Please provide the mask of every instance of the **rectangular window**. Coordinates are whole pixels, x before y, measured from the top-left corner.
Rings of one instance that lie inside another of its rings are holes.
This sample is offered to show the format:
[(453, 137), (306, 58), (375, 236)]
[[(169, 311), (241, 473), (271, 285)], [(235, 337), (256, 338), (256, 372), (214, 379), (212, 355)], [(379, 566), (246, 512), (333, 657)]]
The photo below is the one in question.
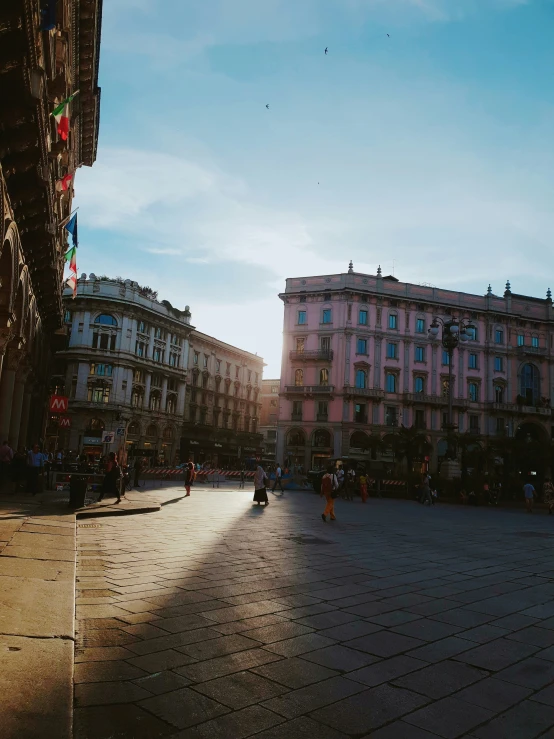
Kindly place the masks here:
[(136, 356), (141, 357), (145, 357), (145, 344), (142, 342), (137, 341), (136, 343), (135, 352)]
[(208, 364), (208, 359), (210, 358), (206, 355), (204, 355), (203, 360), (203, 367), (206, 368), (207, 368)]
[(392, 373), (386, 373), (386, 391), (389, 393), (396, 393), (396, 375)]
[(357, 354), (367, 355), (367, 340), (365, 339), (359, 339), (358, 337), (357, 342)]
[(359, 313), (359, 319), (358, 321), (360, 325), (367, 325), (368, 323), (368, 311), (366, 310), (360, 310)]
[(302, 401), (293, 401), (292, 415), (295, 420), (301, 420), (302, 418)]
[(325, 324), (330, 324), (332, 321), (332, 314), (331, 309), (324, 309), (322, 315), (322, 323)]
[(320, 340), (321, 351), (324, 352), (330, 352), (331, 348), (331, 337), (322, 337)]
[(296, 341), (296, 351), (299, 352), (304, 352), (305, 346), (305, 339), (303, 338), (297, 338)]
[(504, 418), (496, 418), (496, 431), (497, 435), (505, 435), (506, 431), (506, 423)]
[(153, 357), (153, 361), (157, 362), (161, 362), (162, 360), (162, 351), (160, 348), (156, 347), (154, 348)]
[(221, 369), (221, 360), (216, 359), (216, 372), (219, 373)]
[(448, 351), (444, 350), (443, 349), (442, 356), (442, 364), (445, 365), (449, 365), (450, 361), (449, 355)]
[(240, 368), (237, 364), (235, 370), (235, 376), (237, 380), (239, 377)]
[(226, 365), (226, 374), (229, 375), (230, 375), (231, 365), (231, 363), (227, 362)]
[(387, 358), (394, 359), (398, 358), (397, 357), (397, 349), (398, 345), (396, 343), (392, 342), (388, 342), (387, 345)]
[(395, 314), (390, 314), (389, 316), (389, 320), (388, 325), (389, 329), (397, 329), (398, 325), (398, 316)]
[(194, 352), (194, 356), (193, 361), (194, 365), (198, 365), (199, 358), (199, 354), (198, 352)]
[(469, 383), (468, 389), (469, 391), (469, 397), (470, 401), (474, 402), (478, 402), (479, 398), (479, 385), (476, 383)]
[(148, 333), (148, 328), (147, 324), (143, 321), (139, 321), (138, 324), (137, 328), (138, 332), (143, 333)]
[(318, 421), (326, 421), (328, 417), (328, 405), (327, 401), (318, 401), (317, 418)]
[(414, 424), (417, 429), (426, 429), (425, 416), (425, 410), (416, 410), (415, 413)]
[(479, 431), (479, 416), (477, 415), (470, 414), (469, 417), (469, 425), (470, 431), (474, 433), (478, 433)]
[(448, 427), (448, 414), (445, 412), (443, 412), (442, 415), (442, 427), (443, 429), (447, 429)]
[(110, 395), (110, 386), (91, 386), (88, 390), (88, 401), (94, 403), (108, 403)]
[(518, 334), (517, 337), (517, 347), (524, 346), (525, 342), (525, 338), (524, 334)]
[(495, 343), (499, 344), (503, 344), (504, 342), (504, 334), (503, 330), (499, 329), (495, 330)]
[(468, 356), (468, 368), (471, 369), (477, 369), (477, 354), (471, 353)]
[(326, 368), (322, 368), (320, 371), (320, 385), (323, 386), (328, 386), (329, 382), (329, 370)]
[(366, 404), (355, 404), (354, 409), (354, 421), (357, 423), (367, 423)]
[(539, 337), (535, 336), (533, 336), (532, 339), (532, 347), (537, 348), (539, 348)]
[(421, 318), (417, 318), (416, 321), (416, 333), (425, 333), (425, 319)]
[(299, 311), (298, 312), (298, 324), (301, 325), (305, 325), (307, 322), (307, 312), (303, 310)]
[(396, 407), (388, 406), (385, 409), (385, 424), (388, 426), (398, 426), (398, 412)]
[(172, 352), (169, 355), (169, 365), (173, 367), (176, 367), (178, 362), (178, 355)]
[(495, 357), (494, 360), (494, 370), (500, 372), (504, 371), (503, 370), (503, 357)]
[(425, 382), (423, 377), (415, 377), (414, 382), (414, 392), (417, 393), (424, 393), (425, 387)]
[(416, 346), (415, 349), (415, 361), (418, 362), (425, 362), (425, 348), (420, 346)]

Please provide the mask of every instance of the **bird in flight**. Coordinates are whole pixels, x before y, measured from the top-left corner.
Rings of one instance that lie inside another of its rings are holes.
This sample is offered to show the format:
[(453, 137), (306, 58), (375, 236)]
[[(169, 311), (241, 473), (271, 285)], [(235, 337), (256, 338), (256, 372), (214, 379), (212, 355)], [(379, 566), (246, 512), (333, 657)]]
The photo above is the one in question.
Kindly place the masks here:
[(326, 47), (325, 50), (325, 55), (329, 54), (328, 53), (328, 47)]
[(268, 110), (269, 108), (269, 104), (266, 104), (265, 108), (266, 107)]
[(391, 38), (390, 37), (390, 34), (387, 33), (387, 37)]

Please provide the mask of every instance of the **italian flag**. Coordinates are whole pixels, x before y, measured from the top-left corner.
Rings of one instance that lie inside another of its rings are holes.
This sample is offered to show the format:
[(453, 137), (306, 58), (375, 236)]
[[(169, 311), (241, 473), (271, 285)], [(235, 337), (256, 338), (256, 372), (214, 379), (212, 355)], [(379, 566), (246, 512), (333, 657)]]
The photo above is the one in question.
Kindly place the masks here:
[(64, 254), (65, 260), (69, 262), (69, 267), (70, 271), (74, 273), (76, 277), (77, 272), (76, 257), (76, 251), (77, 251), (76, 247), (72, 247)]
[(72, 289), (73, 293), (73, 299), (75, 299), (77, 292), (77, 279), (76, 275), (71, 275), (66, 281), (66, 285)]
[(74, 175), (71, 174), (67, 174), (61, 179), (56, 182), (56, 190), (59, 192), (63, 192), (69, 190), (69, 184)]
[(80, 91), (77, 91), (61, 102), (54, 110), (51, 115), (55, 118), (57, 125), (57, 133), (63, 140), (67, 140), (69, 132), (69, 104)]

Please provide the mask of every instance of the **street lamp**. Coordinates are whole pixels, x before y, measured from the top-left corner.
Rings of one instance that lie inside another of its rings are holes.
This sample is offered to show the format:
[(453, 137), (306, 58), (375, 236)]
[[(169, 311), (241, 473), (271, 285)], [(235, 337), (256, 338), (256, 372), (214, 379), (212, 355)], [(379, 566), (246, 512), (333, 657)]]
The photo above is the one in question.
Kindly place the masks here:
[(442, 334), (441, 341), (443, 348), (448, 352), (448, 409), (447, 440), (448, 444), (447, 457), (451, 459), (455, 457), (452, 440), (452, 436), (455, 426), (453, 423), (453, 402), (452, 379), (453, 354), (460, 341), (464, 343), (474, 337), (475, 327), (471, 322), (459, 321), (455, 318), (451, 318), (446, 321), (439, 317), (434, 317), (433, 321), (429, 329), (429, 334), (432, 339), (437, 339), (442, 325)]

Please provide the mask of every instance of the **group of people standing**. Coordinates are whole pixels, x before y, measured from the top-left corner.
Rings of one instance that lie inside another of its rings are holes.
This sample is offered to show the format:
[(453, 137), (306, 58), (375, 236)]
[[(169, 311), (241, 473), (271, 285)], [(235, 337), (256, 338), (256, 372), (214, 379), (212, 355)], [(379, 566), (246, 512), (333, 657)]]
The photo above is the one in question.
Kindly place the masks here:
[(7, 440), (4, 440), (0, 448), (0, 489), (5, 490), (9, 485), (13, 493), (17, 492), (24, 486), (28, 494), (35, 495), (40, 492), (43, 486), (43, 480), (44, 472), (48, 473), (55, 459), (53, 455), (43, 452), (37, 443), (30, 449), (21, 448), (15, 451), (11, 448)]

